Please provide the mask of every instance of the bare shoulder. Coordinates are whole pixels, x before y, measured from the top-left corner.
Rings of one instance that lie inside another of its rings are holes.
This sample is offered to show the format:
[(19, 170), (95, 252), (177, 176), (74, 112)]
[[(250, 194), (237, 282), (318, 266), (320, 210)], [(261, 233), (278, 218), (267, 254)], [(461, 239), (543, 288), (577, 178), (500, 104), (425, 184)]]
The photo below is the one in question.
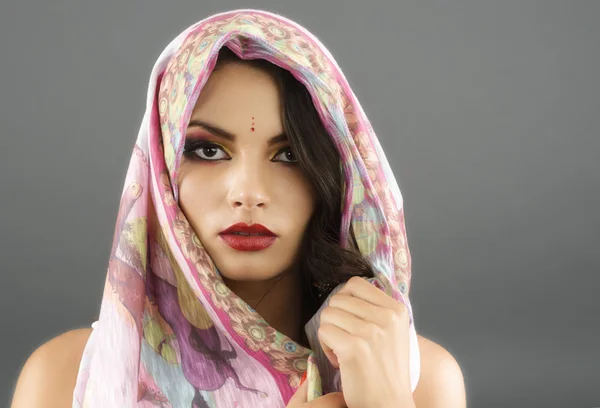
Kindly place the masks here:
[(92, 331), (91, 327), (69, 331), (48, 341), (35, 350), (26, 361), (18, 378), (11, 407), (16, 408), (44, 407), (53, 408), (71, 408), (74, 388), (81, 359), (85, 346)]
[(417, 408), (462, 408), (466, 407), (466, 400), (464, 379), (459, 365), (450, 352), (440, 345), (424, 337), (418, 335), (418, 341), (421, 358), (421, 372), (418, 384), (413, 396), (414, 401)]
[[(18, 379), (11, 408), (17, 408), (42, 406), (50, 408), (71, 408), (73, 392), (82, 355), (92, 330), (90, 327), (66, 332), (48, 341), (33, 352), (26, 362)], [(417, 408), (465, 408), (466, 404), (464, 381), (460, 367), (454, 357), (440, 345), (420, 335), (418, 339), (421, 359), (421, 372), (418, 384), (413, 396)]]

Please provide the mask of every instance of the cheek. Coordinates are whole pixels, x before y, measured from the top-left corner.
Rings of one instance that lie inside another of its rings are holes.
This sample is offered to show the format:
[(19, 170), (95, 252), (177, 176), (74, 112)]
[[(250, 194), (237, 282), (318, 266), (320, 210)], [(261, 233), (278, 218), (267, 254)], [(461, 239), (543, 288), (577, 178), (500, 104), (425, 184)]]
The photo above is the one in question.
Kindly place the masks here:
[(296, 225), (303, 230), (306, 226), (314, 211), (316, 199), (315, 194), (311, 185), (305, 177), (296, 169), (291, 170), (279, 173), (286, 178), (277, 182), (281, 186), (279, 197), (287, 212), (290, 218), (294, 220)]
[(217, 187), (212, 178), (207, 176), (197, 169), (187, 170), (182, 169), (178, 182), (179, 186), (179, 205), (190, 222), (199, 235), (211, 217), (203, 217), (205, 213), (215, 211), (217, 207), (217, 198), (219, 194)]

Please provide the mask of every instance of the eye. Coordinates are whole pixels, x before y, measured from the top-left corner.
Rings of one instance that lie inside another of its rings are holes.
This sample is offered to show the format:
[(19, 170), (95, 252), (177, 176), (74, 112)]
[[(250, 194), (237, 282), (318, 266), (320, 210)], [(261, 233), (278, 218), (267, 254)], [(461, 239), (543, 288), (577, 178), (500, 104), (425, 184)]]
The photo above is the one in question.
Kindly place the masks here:
[(298, 161), (298, 160), (292, 152), (290, 147), (286, 147), (286, 148), (281, 149), (275, 156), (272, 160), (272, 161), (288, 163), (294, 163)]
[(230, 158), (223, 148), (217, 144), (211, 142), (201, 141), (186, 141), (184, 151), (184, 155), (189, 158), (207, 161), (229, 160)]

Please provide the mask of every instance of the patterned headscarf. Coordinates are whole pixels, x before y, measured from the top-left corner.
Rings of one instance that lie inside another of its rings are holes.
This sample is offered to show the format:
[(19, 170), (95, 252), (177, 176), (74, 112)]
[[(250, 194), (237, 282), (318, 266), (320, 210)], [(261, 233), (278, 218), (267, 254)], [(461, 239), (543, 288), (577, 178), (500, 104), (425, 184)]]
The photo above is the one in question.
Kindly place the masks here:
[(360, 252), (372, 267), (375, 277), (369, 280), (406, 305), (410, 319), (410, 374), (412, 390), (416, 388), (419, 375), (419, 353), (411, 306), (408, 298), (411, 266), (405, 230), (402, 196), (383, 151), (370, 124), (337, 63), (318, 39), (296, 23), (272, 13), (255, 10), (236, 10), (212, 16), (191, 26), (173, 40), (160, 55), (151, 73), (144, 117), (131, 158), (119, 208), (99, 318), (85, 348), (77, 379), (73, 408), (100, 407), (219, 407), (284, 407), (299, 386), (302, 376), (307, 373), (309, 401), (326, 392), (340, 390), (339, 372), (331, 366), (321, 349), (316, 335), (320, 312), (327, 304), (327, 300), (305, 327), (311, 350), (302, 346), (273, 328), (253, 309), (227, 287), (178, 204), (177, 176), (182, 155), (186, 129), (196, 101), (215, 65), (220, 49), (226, 46), (242, 59), (264, 59), (292, 73), (309, 91), (316, 109), (341, 157), (345, 184), (340, 236), (341, 246), (351, 245), (351, 228)]

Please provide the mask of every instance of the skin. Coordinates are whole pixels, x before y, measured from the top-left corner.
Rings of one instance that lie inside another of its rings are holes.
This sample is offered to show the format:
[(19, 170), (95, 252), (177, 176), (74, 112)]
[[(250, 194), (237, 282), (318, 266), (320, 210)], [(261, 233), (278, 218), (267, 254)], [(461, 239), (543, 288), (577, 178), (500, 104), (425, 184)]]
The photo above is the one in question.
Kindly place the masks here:
[[(36, 349), (25, 363), (17, 382), (11, 407), (16, 408), (42, 407), (49, 408), (71, 408), (73, 394), (80, 362), (84, 348), (92, 331), (91, 327), (68, 331), (49, 340)], [(452, 355), (439, 344), (419, 335), (418, 339), (421, 361), (421, 372), (417, 387), (413, 395), (414, 405), (418, 408), (466, 408), (465, 387), (461, 369)], [(289, 402), (288, 407), (332, 408), (345, 406), (339, 394), (329, 394), (311, 405), (303, 405), (306, 401), (306, 382)]]
[[(311, 185), (295, 163), (286, 137), (279, 137), (283, 132), (279, 91), (273, 78), (263, 71), (244, 64), (228, 63), (213, 72), (202, 91), (192, 113), (186, 137), (188, 142), (200, 140), (211, 143), (203, 147), (187, 145), (196, 149), (185, 153), (179, 172), (180, 206), (229, 287), (239, 296), (252, 306), (276, 329), (297, 340), (300, 333), (299, 311), (301, 306), (299, 271), (294, 266), (304, 232), (315, 207), (315, 198)], [(228, 246), (218, 235), (221, 231), (238, 222), (262, 224), (278, 236), (269, 248), (256, 252), (237, 251)], [(230, 137), (225, 137), (213, 128), (223, 129)]]
[[(295, 265), (301, 239), (314, 207), (314, 195), (308, 182), (293, 163), (293, 153), (286, 151), (287, 141), (280, 140), (270, 145), (268, 140), (282, 133), (278, 92), (275, 83), (267, 73), (244, 64), (228, 63), (212, 74), (193, 112), (191, 123), (201, 121), (226, 130), (234, 136), (228, 141), (205, 126), (191, 125), (187, 134), (188, 139), (202, 138), (220, 145), (223, 149), (196, 149), (185, 155), (179, 176), (180, 205), (230, 288), (259, 312), (271, 326), (298, 341), (301, 328), (300, 313), (302, 300), (298, 293), (299, 273)], [(421, 374), (416, 392), (411, 394), (408, 373), (408, 317), (404, 306), (360, 278), (353, 278), (334, 296), (322, 315), (319, 340), (331, 363), (340, 369), (344, 393), (333, 393), (306, 403), (306, 384), (302, 385), (288, 404), (288, 408), (348, 407), (352, 408), (391, 407), (445, 408), (466, 407), (464, 381), (459, 367), (452, 355), (439, 345), (420, 336)], [(39, 347), (26, 362), (17, 383), (12, 408), (37, 406), (70, 408), (81, 357), (91, 329), (79, 329), (62, 334)], [(261, 223), (279, 236), (269, 249), (253, 253), (236, 252), (222, 242), (218, 232), (237, 222)], [(232, 160), (204, 161), (199, 158), (230, 158)]]

